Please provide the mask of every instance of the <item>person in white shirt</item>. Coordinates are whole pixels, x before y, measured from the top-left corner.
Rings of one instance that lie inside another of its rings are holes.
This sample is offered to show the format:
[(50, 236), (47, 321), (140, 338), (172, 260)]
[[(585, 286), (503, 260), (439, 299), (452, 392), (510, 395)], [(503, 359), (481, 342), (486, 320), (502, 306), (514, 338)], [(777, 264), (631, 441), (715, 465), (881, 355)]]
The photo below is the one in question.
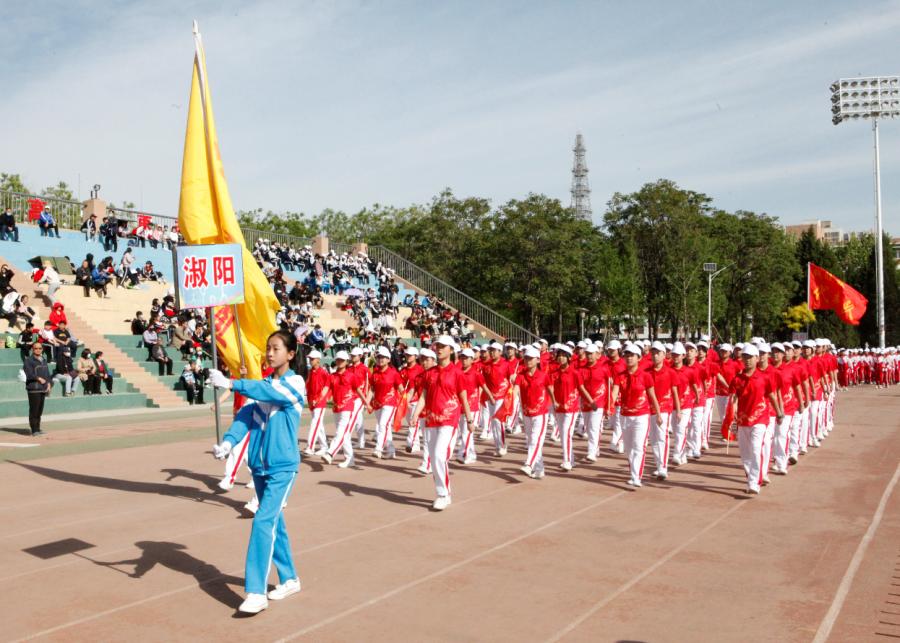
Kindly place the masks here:
[(46, 295), (51, 303), (56, 303), (55, 293), (61, 287), (61, 280), (59, 274), (54, 268), (51, 262), (47, 261), (44, 264), (44, 271), (39, 283), (46, 283), (48, 287)]

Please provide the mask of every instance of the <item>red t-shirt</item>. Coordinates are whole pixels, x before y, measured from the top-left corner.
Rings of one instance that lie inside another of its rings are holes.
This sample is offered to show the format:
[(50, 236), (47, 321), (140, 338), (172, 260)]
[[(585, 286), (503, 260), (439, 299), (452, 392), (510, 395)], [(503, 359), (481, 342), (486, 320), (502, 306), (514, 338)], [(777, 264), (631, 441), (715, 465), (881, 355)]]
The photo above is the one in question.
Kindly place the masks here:
[(750, 377), (742, 372), (736, 375), (731, 383), (730, 393), (737, 396), (737, 407), (736, 422), (738, 426), (752, 426), (761, 424), (767, 425), (770, 418), (770, 410), (766, 400), (767, 396), (774, 391), (772, 379), (757, 369)]
[(462, 405), (459, 394), (465, 394), (465, 390), (461, 370), (456, 364), (451, 363), (444, 367), (436, 366), (423, 373), (423, 386), (425, 393), (425, 412), (426, 427), (457, 426), (462, 410)]
[(697, 387), (698, 396), (697, 394), (694, 401), (694, 406), (701, 406), (705, 405), (705, 396), (706, 388), (704, 378), (705, 373), (703, 367), (699, 362), (696, 361), (690, 365), (685, 364), (691, 384)]
[(729, 395), (730, 385), (734, 377), (744, 369), (738, 361), (730, 359), (726, 362), (719, 361), (719, 372), (728, 384), (728, 386), (724, 386), (717, 380), (715, 392), (717, 396), (725, 396)]
[(654, 378), (644, 370), (639, 369), (633, 373), (628, 373), (627, 368), (625, 373), (621, 374), (616, 381), (619, 387), (621, 403), (621, 415), (630, 417), (644, 415), (648, 415), (650, 411), (649, 396), (647, 391), (654, 388)]
[(557, 411), (564, 413), (575, 413), (579, 411), (581, 395), (578, 388), (582, 383), (582, 379), (578, 369), (569, 364), (565, 369), (560, 368), (551, 376), (551, 381), (554, 397), (557, 403)]
[(331, 376), (332, 397), (334, 401), (334, 412), (338, 413), (352, 410), (355, 402), (359, 397), (355, 390), (361, 386), (359, 379), (356, 373), (349, 368), (345, 368), (344, 372), (334, 372)]
[[(758, 367), (756, 371), (760, 372), (771, 380), (772, 391), (778, 391), (780, 387), (779, 376), (778, 378), (777, 371), (770, 362), (765, 369)], [(775, 414), (775, 409), (770, 398), (766, 397), (766, 403), (769, 409), (770, 417)]]
[(716, 393), (716, 389), (717, 375), (720, 371), (718, 362), (711, 360), (708, 355), (702, 364), (704, 369), (705, 396), (708, 399), (715, 397)]
[(510, 368), (510, 364), (506, 359), (501, 359), (496, 362), (490, 362), (485, 365), (483, 369), (483, 374), (486, 385), (496, 400), (502, 399), (506, 394), (509, 388), (509, 380), (511, 373)]
[(325, 387), (331, 387), (331, 374), (324, 368), (320, 366), (309, 371), (306, 383), (307, 395), (311, 409), (321, 409), (326, 407), (328, 400), (331, 396), (331, 389), (325, 395), (321, 394)]
[(364, 394), (368, 394), (371, 374), (364, 362), (360, 361), (359, 363), (349, 366), (347, 370), (352, 369), (356, 374), (361, 387)]
[(468, 370), (463, 370), (460, 366), (460, 370), (463, 381), (463, 385), (470, 405), (470, 410), (474, 411), (478, 401), (480, 388), (484, 383), (484, 378), (477, 364), (473, 364)]
[[(612, 374), (614, 382), (617, 381), (618, 377), (625, 373), (627, 369), (624, 358), (619, 357), (615, 362), (608, 360), (607, 364)], [(621, 392), (620, 390), (619, 399), (614, 400), (615, 406), (620, 406), (621, 400)]]
[(537, 368), (532, 376), (525, 370), (517, 375), (515, 383), (519, 386), (523, 412), (526, 417), (533, 417), (545, 414), (549, 411), (550, 399), (546, 389), (550, 382), (550, 378), (547, 373)]
[(776, 369), (777, 378), (777, 382), (781, 392), (784, 411), (785, 414), (791, 414), (796, 413), (799, 409), (799, 401), (795, 395), (794, 386), (801, 386), (797, 370), (793, 363), (786, 362), (782, 362), (781, 366)]
[(683, 365), (678, 368), (672, 368), (674, 383), (678, 390), (681, 410), (692, 409), (695, 405), (695, 396), (691, 384), (691, 376), (690, 369)]
[[(606, 407), (609, 393), (609, 381), (611, 378), (611, 373), (609, 367), (598, 360), (593, 366), (585, 365), (581, 370), (582, 381), (583, 385), (598, 408), (602, 410)], [(581, 411), (589, 412), (593, 409), (582, 399)]]
[(413, 365), (404, 367), (400, 372), (401, 379), (403, 380), (404, 386), (409, 395), (409, 399), (410, 405), (418, 400), (419, 392), (415, 388), (415, 384), (418, 377), (425, 369), (418, 363), (414, 363)]
[(663, 365), (660, 369), (656, 369), (652, 366), (645, 371), (653, 378), (654, 385), (653, 386), (660, 409), (661, 413), (669, 413), (673, 411), (674, 405), (673, 389), (677, 390), (675, 373), (669, 366)]
[(377, 367), (372, 374), (373, 404), (373, 409), (379, 409), (385, 406), (396, 406), (399, 402), (399, 388), (404, 384), (403, 379), (397, 370), (392, 366), (388, 365), (383, 372)]

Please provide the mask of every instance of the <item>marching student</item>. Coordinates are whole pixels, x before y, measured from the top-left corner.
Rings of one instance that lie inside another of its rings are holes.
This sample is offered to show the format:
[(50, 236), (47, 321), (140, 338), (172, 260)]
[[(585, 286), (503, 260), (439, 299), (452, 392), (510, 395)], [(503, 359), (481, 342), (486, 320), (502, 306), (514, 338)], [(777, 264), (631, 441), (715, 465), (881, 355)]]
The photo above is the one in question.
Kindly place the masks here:
[(414, 347), (410, 347), (405, 350), (406, 363), (400, 372), (404, 387), (404, 395), (408, 395), (408, 408), (406, 420), (407, 427), (406, 452), (415, 453), (420, 451), (418, 426), (414, 426), (411, 419), (413, 410), (418, 399), (418, 391), (415, 385), (417, 379), (424, 369), (418, 361), (419, 351)]
[(310, 456), (315, 453), (320, 456), (327, 450), (328, 442), (323, 420), (328, 401), (331, 395), (330, 381), (331, 377), (327, 369), (321, 366), (322, 353), (317, 350), (313, 350), (308, 355), (310, 362), (310, 369), (307, 380), (307, 388), (309, 407), (312, 415), (305, 454)]
[(658, 341), (654, 341), (651, 346), (652, 365), (646, 369), (653, 379), (653, 388), (660, 410), (660, 415), (650, 416), (649, 441), (657, 467), (653, 475), (660, 480), (666, 480), (668, 473), (669, 445), (669, 427), (672, 417), (680, 417), (680, 403), (676, 381), (676, 377), (670, 366), (666, 365), (666, 346)]
[(744, 370), (735, 376), (730, 386), (730, 399), (735, 408), (734, 416), (737, 427), (740, 453), (747, 480), (746, 494), (759, 494), (762, 477), (761, 465), (763, 440), (769, 422), (770, 406), (765, 403), (767, 399), (775, 411), (776, 421), (780, 423), (783, 418), (782, 408), (771, 379), (757, 369), (759, 354), (757, 347), (752, 344), (745, 344), (742, 348), (741, 359), (744, 365)]
[(797, 464), (796, 451), (798, 442), (802, 393), (801, 384), (791, 359), (793, 348), (790, 343), (784, 344), (777, 342), (771, 345), (773, 366), (776, 374), (776, 382), (779, 388), (784, 416), (781, 422), (776, 425), (774, 439), (774, 472), (781, 475), (786, 475), (788, 471), (788, 463)]
[[(469, 347), (460, 352), (461, 372), (467, 398), (470, 402), (470, 408), (475, 408), (475, 405), (486, 390), (484, 379), (479, 368), (475, 364), (475, 352)], [(459, 431), (460, 441), (457, 460), (463, 464), (473, 464), (478, 460), (474, 442), (474, 433), (477, 429), (478, 413), (473, 410), (472, 414), (476, 421), (474, 424), (470, 425), (467, 418), (461, 414), (459, 421)]]
[(507, 452), (505, 433), (503, 423), (496, 418), (496, 414), (501, 408), (512, 387), (511, 381), (514, 376), (510, 369), (510, 363), (502, 357), (503, 346), (495, 342), (489, 346), (490, 361), (482, 367), (482, 373), (488, 390), (487, 417), (495, 445), (495, 453), (497, 457), (504, 457)]
[(563, 458), (560, 468), (569, 472), (575, 466), (573, 448), (573, 435), (575, 426), (576, 414), (580, 410), (582, 398), (590, 405), (593, 411), (597, 406), (585, 390), (583, 386), (580, 371), (570, 363), (573, 352), (569, 346), (559, 344), (557, 354), (558, 369), (551, 375), (549, 392), (553, 406), (557, 416), (556, 420), (559, 427), (562, 444)]
[[(222, 459), (249, 433), (249, 462), (260, 506), (254, 516), (245, 564), (245, 589), (248, 595), (238, 609), (245, 613), (254, 614), (268, 608), (268, 599), (280, 600), (300, 591), (300, 583), (294, 564), (283, 511), (297, 475), (300, 460), (297, 445), (297, 432), (306, 391), (303, 378), (295, 374), (289, 365), (297, 353), (297, 339), (292, 333), (279, 329), (267, 339), (266, 358), (274, 373), (260, 381), (243, 379), (232, 381), (215, 368), (210, 370), (209, 381), (214, 387), (234, 390), (251, 400), (241, 408), (221, 443), (213, 447), (214, 457)], [(280, 581), (267, 595), (267, 577), (273, 561)]]
[[(348, 368), (356, 374), (360, 386), (364, 394), (363, 400), (367, 400), (369, 394), (371, 373), (365, 362), (364, 357), (365, 353), (358, 345), (350, 351), (351, 362)], [(358, 449), (365, 449), (365, 436), (364, 415), (361, 407), (356, 417), (356, 423), (354, 428), (358, 439)], [(371, 413), (371, 408), (367, 408), (367, 412)], [(362, 401), (357, 403), (362, 405)]]
[[(612, 398), (614, 408), (609, 420), (611, 429), (610, 448), (617, 453), (624, 453), (625, 449), (622, 440), (622, 430), (621, 407), (620, 401), (617, 396)], [(607, 345), (607, 364), (614, 381), (627, 370), (625, 361), (622, 357), (622, 345), (619, 340), (613, 339)]]
[(693, 396), (687, 442), (688, 457), (699, 460), (702, 456), (702, 447), (705, 430), (704, 424), (706, 407), (704, 373), (703, 369), (697, 360), (698, 353), (697, 346), (691, 342), (684, 343), (686, 351), (684, 366)]
[(395, 368), (390, 364), (391, 356), (390, 350), (384, 346), (379, 346), (376, 353), (376, 367), (371, 375), (372, 395), (371, 408), (375, 409), (376, 419), (375, 446), (373, 453), (375, 458), (380, 459), (384, 456), (390, 459), (395, 458), (395, 449), (392, 438), (394, 417), (404, 388), (403, 379)]
[(517, 375), (515, 383), (521, 399), (525, 430), (527, 451), (525, 461), (520, 470), (531, 478), (542, 479), (545, 474), (543, 455), (543, 446), (548, 425), (549, 407), (551, 398), (550, 379), (546, 371), (539, 368), (541, 356), (540, 351), (531, 345), (524, 350), (524, 369)]
[(618, 376), (613, 385), (613, 396), (621, 395), (621, 409), (623, 440), (629, 463), (630, 476), (629, 485), (639, 489), (642, 485), (641, 481), (645, 457), (645, 445), (649, 428), (649, 418), (652, 411), (660, 425), (665, 422), (654, 390), (654, 379), (647, 371), (639, 368), (642, 351), (641, 347), (633, 344), (625, 348), (626, 371)]
[[(781, 422), (776, 423), (775, 410), (767, 398), (766, 403), (769, 407), (770, 417), (763, 437), (760, 468), (760, 483), (767, 486), (770, 482), (768, 474), (772, 453), (773, 444), (775, 437), (776, 426), (781, 424)], [(775, 369), (770, 362), (771, 348), (765, 341), (754, 343), (759, 353), (757, 370), (765, 376), (770, 378), (772, 387), (780, 401), (782, 408), (784, 407), (779, 380)]]
[(679, 401), (679, 409), (677, 413), (673, 414), (670, 425), (672, 433), (671, 457), (673, 465), (678, 466), (687, 464), (688, 444), (688, 437), (691, 426), (692, 412), (696, 398), (696, 386), (692, 384), (690, 374), (684, 364), (684, 358), (687, 352), (682, 342), (676, 342), (671, 352), (673, 380)]
[(612, 379), (611, 372), (608, 365), (600, 360), (601, 349), (592, 343), (585, 347), (586, 362), (581, 371), (583, 385), (591, 402), (587, 400), (582, 401), (581, 412), (586, 428), (588, 446), (586, 460), (590, 462), (595, 462), (599, 454), (599, 448), (603, 427), (604, 415), (608, 409)]
[(705, 403), (704, 419), (703, 421), (704, 429), (701, 450), (708, 450), (713, 408), (715, 401), (716, 394), (715, 392), (717, 375), (719, 371), (719, 366), (717, 361), (711, 357), (715, 355), (715, 351), (710, 351), (709, 342), (702, 340), (697, 344), (698, 350), (698, 360), (701, 365), (704, 385)]
[[(416, 379), (414, 386), (417, 392), (416, 394), (417, 402), (422, 399), (422, 391), (424, 386), (426, 374), (436, 366), (437, 354), (431, 349), (423, 348), (420, 352), (421, 363), (423, 370)], [(425, 430), (425, 418), (420, 417), (416, 424), (416, 434), (422, 436), (423, 445), (422, 452), (422, 462), (417, 470), (424, 475), (432, 473), (432, 469), (430, 453), (427, 447), (424, 443), (425, 439), (424, 428)]]
[(413, 414), (413, 420), (417, 421), (424, 410), (426, 450), (430, 459), (437, 496), (432, 506), (435, 511), (442, 511), (452, 503), (449, 473), (449, 461), (452, 450), (452, 437), (459, 422), (460, 413), (464, 413), (468, 422), (473, 422), (460, 369), (450, 358), (457, 345), (451, 337), (445, 335), (439, 337), (433, 344), (436, 351), (436, 365), (424, 373), (421, 394)]
[(336, 431), (329, 447), (321, 456), (326, 463), (331, 464), (338, 451), (343, 448), (345, 458), (338, 467), (347, 468), (355, 464), (352, 437), (358, 415), (367, 404), (362, 382), (354, 371), (349, 368), (350, 357), (346, 351), (339, 351), (335, 356), (334, 364), (335, 370), (331, 376), (331, 385), (333, 401), (333, 411), (336, 417)]
[[(715, 404), (720, 423), (724, 422), (727, 405), (729, 402), (729, 390), (732, 379), (741, 369), (740, 363), (732, 359), (731, 356), (734, 349), (730, 343), (724, 343), (718, 346), (718, 371), (716, 379)], [(722, 438), (727, 438), (723, 434)]]

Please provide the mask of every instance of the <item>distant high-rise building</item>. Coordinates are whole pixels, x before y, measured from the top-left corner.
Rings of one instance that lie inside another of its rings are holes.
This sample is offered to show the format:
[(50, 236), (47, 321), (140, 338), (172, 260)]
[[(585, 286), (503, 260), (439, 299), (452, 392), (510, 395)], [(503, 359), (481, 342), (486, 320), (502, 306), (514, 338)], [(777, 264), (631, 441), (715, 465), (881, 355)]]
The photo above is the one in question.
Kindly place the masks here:
[(577, 216), (588, 221), (592, 221), (592, 211), (590, 199), (590, 187), (588, 179), (588, 170), (585, 158), (586, 149), (583, 142), (582, 134), (578, 133), (575, 140), (573, 169), (572, 167), (571, 205), (574, 209)]

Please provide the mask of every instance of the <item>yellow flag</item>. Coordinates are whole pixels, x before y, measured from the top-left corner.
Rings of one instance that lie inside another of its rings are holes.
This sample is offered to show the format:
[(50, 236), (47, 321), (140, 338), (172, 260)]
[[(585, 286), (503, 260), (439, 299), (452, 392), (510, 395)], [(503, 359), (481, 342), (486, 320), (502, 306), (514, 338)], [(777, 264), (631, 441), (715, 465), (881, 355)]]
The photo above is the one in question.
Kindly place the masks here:
[(268, 336), (276, 329), (274, 317), (280, 306), (270, 285), (247, 247), (234, 212), (227, 186), (220, 156), (203, 53), (198, 38), (194, 63), (184, 151), (178, 219), (180, 231), (189, 245), (225, 243), (240, 243), (243, 247), (243, 262), (245, 302), (236, 306), (241, 331), (239, 339), (232, 307), (214, 308), (215, 332), (219, 354), (234, 376), (239, 377), (240, 357), (238, 341), (242, 342), (248, 377), (259, 379)]

